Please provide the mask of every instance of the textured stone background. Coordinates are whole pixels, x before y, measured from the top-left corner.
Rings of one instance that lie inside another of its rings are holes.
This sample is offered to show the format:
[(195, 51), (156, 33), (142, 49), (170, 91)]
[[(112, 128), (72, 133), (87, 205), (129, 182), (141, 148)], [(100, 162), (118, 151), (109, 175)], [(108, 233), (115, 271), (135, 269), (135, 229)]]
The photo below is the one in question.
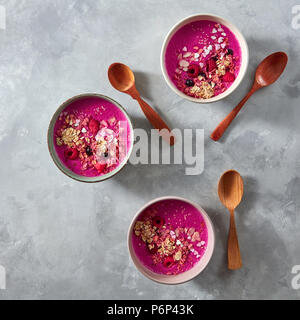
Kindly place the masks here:
[[(207, 299), (300, 298), (300, 291), (291, 289), (292, 266), (300, 263), (300, 223), (299, 219), (300, 193), (300, 150), (299, 129), (300, 107), (299, 39), (300, 31), (291, 28), (292, 8), (298, 1), (265, 1), (133, 0), (129, 1), (63, 0), (2, 0), (0, 4), (6, 6), (7, 28), (0, 31), (0, 132), (1, 158), (0, 183), (0, 263), (7, 268), (7, 290), (0, 292), (0, 299), (61, 299), (66, 298), (119, 299), (123, 298), (136, 299), (156, 298), (169, 299)], [(150, 129), (137, 104), (128, 97), (117, 92), (109, 85), (106, 74), (107, 66), (114, 61), (123, 61), (135, 69), (138, 86), (146, 100), (158, 109), (174, 128), (205, 128), (205, 171), (199, 176), (184, 176), (185, 166), (128, 165), (119, 175), (109, 181), (92, 185), (75, 182), (63, 175), (54, 165), (47, 150), (46, 134), (49, 121), (59, 104), (71, 96), (86, 92), (99, 92), (113, 97), (126, 107), (136, 126)], [(246, 77), (238, 90), (228, 98), (215, 104), (199, 105), (180, 99), (166, 85), (161, 75), (159, 59), (161, 46), (165, 35), (178, 20), (197, 12), (211, 12), (229, 19), (240, 28), (248, 41), (250, 52), (250, 64)], [(126, 235), (129, 224), (136, 211), (147, 201), (162, 195), (174, 195), (186, 197), (197, 202), (208, 211), (216, 228), (216, 251), (207, 269), (193, 281), (172, 288), (151, 282), (136, 271), (127, 253)], [(212, 142), (208, 137), (213, 128), (237, 103), (251, 86), (253, 74), (257, 63), (270, 53), (279, 50), (287, 51), (290, 59), (287, 69), (280, 81), (255, 95), (221, 142)], [(237, 212), (237, 224), (244, 265), (240, 271), (231, 272), (226, 269), (226, 241), (229, 216), (218, 200), (216, 186), (221, 173), (231, 167), (241, 172), (245, 181), (245, 197)]]

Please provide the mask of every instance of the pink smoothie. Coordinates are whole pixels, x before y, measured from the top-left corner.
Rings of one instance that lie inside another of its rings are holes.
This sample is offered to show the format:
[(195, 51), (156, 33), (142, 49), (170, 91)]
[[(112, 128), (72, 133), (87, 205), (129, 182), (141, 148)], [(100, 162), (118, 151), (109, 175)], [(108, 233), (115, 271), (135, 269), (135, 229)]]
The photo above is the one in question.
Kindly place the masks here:
[(170, 40), (166, 50), (165, 61), (167, 71), (170, 78), (178, 89), (187, 95), (197, 98), (207, 99), (219, 95), (232, 85), (239, 72), (241, 63), (241, 48), (235, 36), (227, 27), (208, 20), (202, 20), (187, 24), (178, 30)]
[(62, 112), (56, 122), (54, 129), (54, 143), (56, 151), (62, 163), (76, 174), (91, 177), (98, 176), (109, 173), (118, 167), (122, 162), (127, 154), (132, 142), (130, 125), (124, 112), (120, 110), (117, 106), (101, 97), (83, 97), (69, 104)]
[(188, 203), (181, 200), (169, 199), (156, 202), (142, 212), (136, 220), (132, 236), (132, 244), (137, 257), (147, 268), (156, 273), (169, 275), (182, 273), (190, 269), (200, 261), (207, 247), (208, 233), (204, 219), (198, 209)]

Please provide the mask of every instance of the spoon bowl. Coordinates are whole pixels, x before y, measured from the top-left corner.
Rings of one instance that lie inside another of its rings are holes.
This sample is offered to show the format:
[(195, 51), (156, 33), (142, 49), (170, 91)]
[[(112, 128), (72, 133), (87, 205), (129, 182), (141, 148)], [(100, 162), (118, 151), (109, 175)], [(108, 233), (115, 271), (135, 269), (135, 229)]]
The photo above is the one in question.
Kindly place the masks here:
[(242, 199), (243, 193), (243, 182), (242, 178), (238, 172), (234, 170), (229, 170), (223, 174), (219, 181), (218, 188), (218, 192), (220, 200), (223, 204), (230, 212), (230, 224), (228, 240), (228, 268), (232, 270), (240, 269), (242, 267), (242, 263), (239, 245), (236, 227), (235, 222), (234, 210), (240, 203)]
[(275, 52), (264, 59), (257, 68), (255, 77), (255, 81), (262, 87), (268, 86), (269, 85), (275, 82), (280, 76), (283, 72), (287, 64), (288, 60), (286, 53), (282, 52)]
[(242, 199), (243, 193), (243, 182), (242, 178), (238, 172), (234, 170), (230, 170), (226, 172), (225, 172), (220, 179), (218, 187), (218, 192), (220, 200), (224, 206), (230, 210), (234, 210), (240, 203)]
[(108, 77), (111, 84), (115, 89), (121, 92), (129, 94), (133, 99), (137, 100), (142, 110), (147, 118), (154, 128), (158, 130), (160, 135), (172, 146), (175, 142), (175, 138), (170, 129), (164, 121), (155, 110), (141, 98), (140, 94), (136, 88), (135, 83), (135, 79), (134, 74), (130, 68), (124, 64), (120, 63), (113, 63), (108, 70)]
[(123, 64), (119, 63), (114, 63), (109, 67), (108, 74), (109, 80), (113, 87), (117, 90), (122, 92), (126, 92), (127, 91), (134, 86), (135, 82), (135, 79), (134, 74), (131, 69), (127, 66)]

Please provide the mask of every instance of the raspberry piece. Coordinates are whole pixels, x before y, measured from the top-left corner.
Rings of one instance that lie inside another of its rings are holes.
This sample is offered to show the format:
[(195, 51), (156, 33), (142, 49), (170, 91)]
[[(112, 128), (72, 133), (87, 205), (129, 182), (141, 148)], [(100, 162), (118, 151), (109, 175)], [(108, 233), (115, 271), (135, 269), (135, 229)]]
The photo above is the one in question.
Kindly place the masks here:
[(160, 216), (155, 216), (152, 220), (153, 225), (158, 228), (162, 227), (164, 224), (165, 223), (163, 218), (159, 217)]
[(91, 119), (89, 122), (89, 130), (90, 130), (92, 134), (96, 134), (99, 130), (99, 121), (95, 120), (96, 119)]
[(227, 73), (223, 76), (223, 80), (226, 82), (233, 82), (235, 79), (235, 75), (229, 72), (225, 72)]
[(104, 170), (106, 166), (106, 164), (96, 163), (94, 166), (100, 174), (101, 173), (104, 171)]
[(151, 254), (155, 254), (158, 250), (158, 248), (156, 244), (151, 245), (153, 246), (153, 248), (149, 248), (149, 244), (148, 246), (148, 249)]
[(190, 76), (193, 77), (197, 77), (200, 71), (200, 69), (198, 65), (196, 64), (191, 64), (188, 69), (188, 71), (187, 71)]
[(216, 69), (217, 66), (216, 63), (215, 59), (212, 58), (208, 60), (207, 65), (207, 71), (210, 72)]
[(168, 268), (172, 266), (173, 265), (175, 261), (174, 261), (173, 257), (169, 256), (170, 257), (166, 257), (163, 262), (163, 265)]
[(73, 160), (77, 159), (77, 158), (79, 154), (78, 150), (75, 148), (69, 148), (65, 150), (64, 153), (65, 157), (68, 159)]

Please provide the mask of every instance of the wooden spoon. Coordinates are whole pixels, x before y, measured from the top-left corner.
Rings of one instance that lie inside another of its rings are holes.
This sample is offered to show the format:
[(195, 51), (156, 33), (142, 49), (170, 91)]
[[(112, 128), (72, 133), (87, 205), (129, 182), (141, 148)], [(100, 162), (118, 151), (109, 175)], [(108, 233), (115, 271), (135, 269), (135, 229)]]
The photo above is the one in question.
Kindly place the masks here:
[(218, 188), (218, 192), (220, 200), (223, 204), (230, 212), (230, 224), (228, 240), (228, 268), (232, 270), (240, 269), (242, 267), (242, 263), (239, 246), (237, 232), (235, 222), (234, 211), (241, 201), (243, 194), (243, 181), (239, 173), (233, 170), (229, 170), (223, 174), (219, 181)]
[(243, 106), (253, 93), (260, 89), (269, 85), (275, 82), (283, 72), (287, 64), (288, 56), (283, 52), (277, 52), (270, 55), (263, 60), (256, 69), (256, 73), (254, 82), (252, 87), (248, 93), (241, 101), (231, 112), (218, 126), (213, 132), (210, 137), (216, 141), (220, 139), (230, 124), (239, 112)]
[(137, 90), (135, 84), (135, 79), (134, 74), (131, 69), (127, 66), (123, 64), (119, 63), (113, 63), (108, 70), (108, 77), (111, 84), (116, 90), (129, 94), (132, 98), (138, 101), (142, 110), (149, 121), (154, 127), (160, 131), (160, 135), (168, 142), (173, 145), (175, 141), (174, 137), (171, 133), (171, 130), (158, 114), (140, 97), (140, 94)]

